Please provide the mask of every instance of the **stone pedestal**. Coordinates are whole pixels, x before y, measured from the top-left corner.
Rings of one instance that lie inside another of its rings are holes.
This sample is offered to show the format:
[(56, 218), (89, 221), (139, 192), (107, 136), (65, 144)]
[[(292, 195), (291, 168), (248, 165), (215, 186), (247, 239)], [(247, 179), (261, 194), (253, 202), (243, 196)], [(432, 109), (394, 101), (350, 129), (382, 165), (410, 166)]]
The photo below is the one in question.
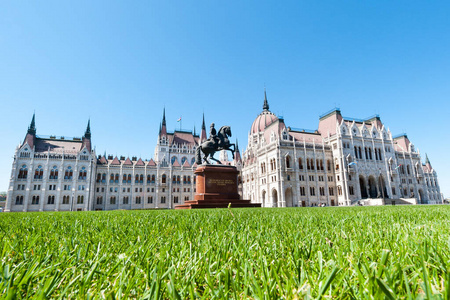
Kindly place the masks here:
[(195, 170), (196, 178), (196, 193), (193, 200), (189, 200), (180, 205), (176, 205), (174, 209), (186, 209), (209, 208), (227, 208), (231, 202), (231, 207), (260, 207), (261, 204), (250, 203), (250, 200), (240, 200), (240, 197), (238, 193), (238, 176), (239, 172), (234, 166), (214, 165), (201, 165)]

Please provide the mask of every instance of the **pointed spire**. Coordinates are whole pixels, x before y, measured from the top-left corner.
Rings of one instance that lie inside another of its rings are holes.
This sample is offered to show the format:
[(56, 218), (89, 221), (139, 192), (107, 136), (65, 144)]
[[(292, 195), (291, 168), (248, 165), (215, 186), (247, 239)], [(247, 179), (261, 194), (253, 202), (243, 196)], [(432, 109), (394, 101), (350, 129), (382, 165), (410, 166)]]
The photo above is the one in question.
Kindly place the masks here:
[(91, 137), (90, 124), (90, 120), (89, 118), (86, 130), (84, 136), (85, 138), (90, 139)]
[(238, 144), (238, 140), (236, 138), (236, 144), (235, 159), (236, 162), (242, 162), (241, 156), (240, 153)]
[(30, 125), (28, 129), (28, 133), (34, 135), (36, 134), (35, 119), (35, 113), (33, 113), (33, 115)]
[(432, 165), (431, 164), (427, 155), (426, 153), (426, 164)]
[(204, 113), (203, 114), (202, 129), (202, 130), (206, 130), (205, 122)]
[(202, 127), (200, 137), (199, 143), (200, 141), (200, 143), (206, 140), (207, 139), (206, 132), (205, 120), (204, 113), (203, 114)]
[(195, 137), (196, 133), (196, 128), (194, 124), (193, 136), (194, 135)]
[(263, 109), (264, 111), (268, 111), (269, 109), (269, 105), (267, 100), (266, 89), (264, 89), (264, 100)]
[(161, 134), (162, 126), (160, 122), (159, 130), (159, 134)]
[(163, 112), (163, 116), (162, 125), (165, 126), (166, 125), (165, 112), (165, 108), (164, 106)]

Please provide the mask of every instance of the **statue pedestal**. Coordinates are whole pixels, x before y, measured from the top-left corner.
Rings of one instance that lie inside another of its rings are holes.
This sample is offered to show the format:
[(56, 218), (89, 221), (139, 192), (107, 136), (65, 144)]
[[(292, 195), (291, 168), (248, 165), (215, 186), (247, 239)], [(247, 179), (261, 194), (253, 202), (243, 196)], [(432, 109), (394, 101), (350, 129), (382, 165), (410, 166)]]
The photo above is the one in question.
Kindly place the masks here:
[(195, 170), (196, 178), (196, 193), (193, 200), (189, 200), (180, 205), (176, 205), (174, 209), (187, 209), (210, 208), (227, 208), (230, 203), (232, 208), (239, 207), (260, 207), (262, 204), (250, 203), (250, 200), (240, 200), (240, 197), (238, 193), (238, 176), (239, 172), (234, 166), (214, 165), (201, 165)]

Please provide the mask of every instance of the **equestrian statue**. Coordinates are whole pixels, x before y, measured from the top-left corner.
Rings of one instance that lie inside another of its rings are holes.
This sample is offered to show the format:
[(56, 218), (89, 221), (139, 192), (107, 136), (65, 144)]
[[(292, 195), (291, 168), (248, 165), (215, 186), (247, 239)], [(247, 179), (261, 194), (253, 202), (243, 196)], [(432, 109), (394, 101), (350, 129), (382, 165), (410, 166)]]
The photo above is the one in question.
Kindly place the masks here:
[[(220, 164), (222, 163), (213, 157), (216, 152), (222, 150), (227, 150), (231, 151), (234, 160), (235, 144), (230, 143), (228, 137), (231, 137), (232, 135), (230, 126), (222, 126), (217, 133), (215, 127), (214, 129), (215, 124), (213, 122), (210, 127), (210, 135), (208, 140), (204, 141), (201, 145), (197, 147), (196, 152), (196, 163), (199, 165), (203, 163), (210, 164), (208, 157), (213, 160)], [(203, 158), (201, 152), (203, 152)]]

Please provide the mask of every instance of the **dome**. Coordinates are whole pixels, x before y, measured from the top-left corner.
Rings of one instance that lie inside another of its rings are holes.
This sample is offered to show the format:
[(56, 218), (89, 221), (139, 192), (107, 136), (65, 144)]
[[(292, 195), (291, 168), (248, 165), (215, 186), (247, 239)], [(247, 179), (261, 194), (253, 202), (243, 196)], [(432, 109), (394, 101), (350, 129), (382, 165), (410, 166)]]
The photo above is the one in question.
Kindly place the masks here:
[(267, 110), (264, 110), (255, 120), (252, 125), (251, 130), (252, 134), (256, 133), (263, 132), (267, 126), (278, 120), (278, 117), (276, 116), (271, 112)]

